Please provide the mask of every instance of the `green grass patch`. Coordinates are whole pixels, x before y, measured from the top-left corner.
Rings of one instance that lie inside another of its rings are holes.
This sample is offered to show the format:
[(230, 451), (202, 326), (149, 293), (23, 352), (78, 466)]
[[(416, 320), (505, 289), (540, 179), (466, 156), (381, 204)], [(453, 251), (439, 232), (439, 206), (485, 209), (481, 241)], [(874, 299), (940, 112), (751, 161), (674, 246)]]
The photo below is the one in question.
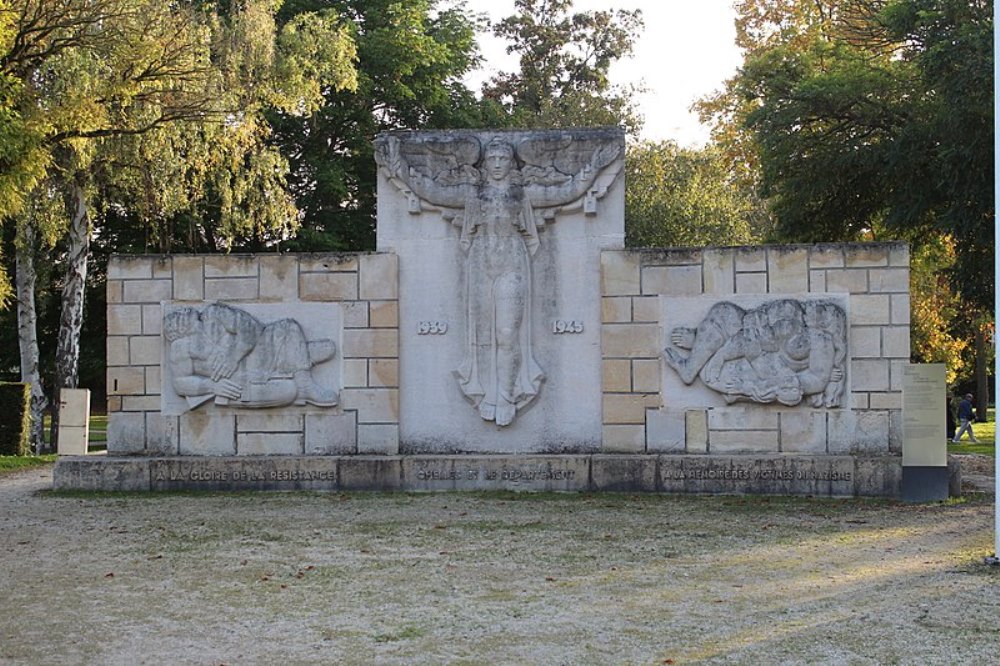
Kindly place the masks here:
[[(100, 451), (106, 449), (108, 418), (107, 414), (91, 414), (89, 422), (88, 451)], [(44, 426), (43, 436), (46, 443), (51, 442), (51, 415), (46, 414), (44, 418)]]
[(949, 444), (948, 449), (949, 453), (968, 454), (975, 454), (991, 456), (995, 456), (996, 425), (995, 414), (995, 408), (990, 408), (987, 414), (987, 421), (974, 422), (972, 429), (979, 443), (974, 443), (965, 437), (957, 444)]
[(42, 456), (0, 456), (0, 474), (7, 473), (27, 468), (48, 464), (53, 462), (57, 459), (55, 455), (44, 455)]
[(89, 422), (89, 434), (88, 443), (92, 449), (95, 443), (105, 443), (107, 438), (107, 433), (108, 417), (105, 413), (100, 415), (91, 415)]

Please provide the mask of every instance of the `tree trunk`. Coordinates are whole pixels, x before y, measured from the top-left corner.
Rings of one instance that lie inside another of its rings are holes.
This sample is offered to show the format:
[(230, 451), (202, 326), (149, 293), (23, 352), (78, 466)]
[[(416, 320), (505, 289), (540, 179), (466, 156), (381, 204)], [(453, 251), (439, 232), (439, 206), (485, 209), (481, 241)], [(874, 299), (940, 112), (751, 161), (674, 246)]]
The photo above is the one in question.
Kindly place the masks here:
[[(73, 212), (68, 237), (69, 242), (66, 275), (61, 297), (61, 311), (55, 361), (57, 390), (64, 388), (76, 388), (78, 383), (79, 345), (84, 312), (84, 303), (87, 268), (90, 250), (90, 232), (85, 189), (75, 181), (69, 184), (69, 200)], [(53, 416), (53, 435), (57, 435), (58, 415), (58, 409)]]
[(984, 327), (980, 322), (976, 327), (975, 334), (975, 350), (976, 414), (978, 419), (986, 420), (989, 400), (989, 388), (987, 370), (987, 342)]
[(48, 452), (44, 440), (44, 410), (47, 404), (39, 366), (39, 353), (37, 333), (37, 315), (35, 299), (35, 289), (37, 276), (34, 261), (34, 254), (37, 235), (33, 220), (28, 218), (19, 230), (20, 234), (16, 246), (16, 276), (18, 335), (20, 358), (21, 381), (30, 384), (31, 396), (31, 445), (36, 454)]

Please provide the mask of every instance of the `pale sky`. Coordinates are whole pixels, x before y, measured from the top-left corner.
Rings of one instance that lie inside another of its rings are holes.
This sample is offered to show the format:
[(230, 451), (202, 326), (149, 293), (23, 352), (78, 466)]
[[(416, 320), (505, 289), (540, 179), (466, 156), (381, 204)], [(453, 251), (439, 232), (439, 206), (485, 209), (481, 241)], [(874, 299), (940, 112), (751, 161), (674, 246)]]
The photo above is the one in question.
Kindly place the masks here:
[[(722, 87), (722, 82), (733, 74), (741, 62), (740, 52), (734, 45), (735, 34), (733, 0), (621, 0), (612, 4), (605, 0), (575, 0), (573, 10), (642, 9), (645, 28), (637, 42), (633, 57), (616, 63), (610, 73), (613, 84), (643, 83), (648, 91), (639, 98), (639, 107), (646, 121), (640, 138), (655, 140), (671, 139), (684, 146), (704, 145), (708, 138), (708, 130), (689, 109), (696, 99)], [(466, 81), (477, 91), (481, 82), (497, 71), (512, 71), (517, 65), (504, 51), (504, 44), (495, 38), (481, 37), (480, 42), (485, 60), (484, 71)], [(513, 0), (466, 0), (470, 10), (487, 14), (495, 21), (513, 13)]]

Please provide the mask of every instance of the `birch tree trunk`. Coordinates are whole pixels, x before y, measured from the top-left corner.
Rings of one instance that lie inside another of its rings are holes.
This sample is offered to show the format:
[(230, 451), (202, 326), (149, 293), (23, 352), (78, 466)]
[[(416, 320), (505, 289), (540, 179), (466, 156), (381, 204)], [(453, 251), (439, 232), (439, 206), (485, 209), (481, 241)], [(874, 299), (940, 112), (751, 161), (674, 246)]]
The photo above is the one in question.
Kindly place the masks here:
[(37, 331), (37, 315), (35, 299), (36, 274), (34, 254), (37, 237), (33, 219), (28, 218), (19, 230), (19, 237), (16, 246), (16, 277), (18, 336), (20, 356), (21, 381), (30, 384), (31, 396), (31, 446), (37, 455), (46, 452), (43, 417), (47, 401), (44, 391), (39, 365), (39, 353)]
[[(80, 348), (79, 343), (84, 314), (84, 302), (87, 270), (90, 248), (90, 231), (85, 189), (78, 183), (72, 181), (69, 185), (69, 201), (73, 212), (68, 235), (68, 254), (65, 280), (62, 292), (60, 320), (55, 359), (56, 389), (77, 388)], [(58, 409), (52, 419), (52, 442), (56, 442), (58, 426)]]

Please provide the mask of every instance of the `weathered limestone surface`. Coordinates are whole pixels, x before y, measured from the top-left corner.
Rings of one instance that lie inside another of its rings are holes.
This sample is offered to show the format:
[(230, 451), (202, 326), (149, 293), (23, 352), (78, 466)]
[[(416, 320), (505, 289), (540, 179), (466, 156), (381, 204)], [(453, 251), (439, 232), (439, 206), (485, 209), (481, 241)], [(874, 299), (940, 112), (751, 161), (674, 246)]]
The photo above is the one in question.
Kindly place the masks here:
[[(222, 411), (237, 409), (257, 410), (295, 405), (310, 405), (317, 408), (334, 407), (338, 401), (337, 342), (331, 337), (340, 333), (340, 311), (334, 306), (295, 304), (249, 304), (239, 308), (222, 303), (194, 306), (172, 302), (164, 306), (164, 336), (132, 338), (133, 357), (137, 341), (156, 341), (156, 349), (148, 351), (148, 361), (134, 365), (155, 365), (162, 352), (165, 362), (162, 368), (162, 414), (179, 415), (212, 403)], [(282, 414), (265, 417), (280, 421)]]
[[(606, 428), (620, 421), (632, 427), (640, 399), (645, 399), (645, 452), (746, 455), (785, 454), (875, 455), (898, 452), (901, 442), (901, 376), (909, 355), (908, 249), (901, 243), (652, 250), (609, 250), (602, 253), (602, 365), (604, 372), (605, 451), (621, 450), (621, 432), (609, 443)], [(722, 311), (728, 307), (734, 315), (729, 322)], [(654, 366), (660, 381), (651, 381)]]
[[(623, 246), (623, 134), (616, 130), (569, 130), (554, 132), (506, 132), (466, 131), (389, 133), (376, 140), (379, 180), (378, 248), (399, 256), (400, 450), (409, 453), (463, 452), (528, 453), (600, 450), (602, 437), (601, 379), (601, 250)], [(605, 276), (605, 282), (636, 280), (626, 265), (619, 275)], [(612, 430), (620, 445), (631, 449), (619, 430)], [(630, 438), (643, 445), (641, 433)], [(631, 305), (608, 303), (609, 308)]]
[[(357, 456), (267, 456), (118, 458), (62, 457), (54, 472), (54, 488), (114, 491), (145, 490), (306, 490), (323, 491), (360, 490), (451, 491), (464, 490), (672, 492), (677, 493), (812, 495), (817, 496), (898, 496), (902, 468), (899, 456), (861, 456), (621, 455), (516, 455)], [(957, 463), (949, 463), (953, 478), (958, 478)]]
[(108, 266), (108, 467), (72, 458), (57, 467), (58, 484), (80, 488), (363, 489), (449, 490), (492, 489), (896, 495), (899, 489), (904, 369), (909, 361), (909, 251), (900, 243), (624, 250), (623, 134), (617, 130), (389, 132), (375, 142), (380, 174), (377, 253), (343, 254), (113, 257)]
[[(771, 403), (794, 406), (804, 402), (815, 407), (838, 408), (844, 396), (847, 373), (847, 317), (844, 303), (824, 298), (782, 298), (759, 301), (746, 298), (719, 301), (713, 298), (665, 298), (664, 307), (667, 338), (664, 360), (685, 385), (697, 384), (718, 394), (727, 405), (740, 402)], [(704, 405), (713, 405), (707, 394), (675, 388), (673, 394), (697, 395)]]
[[(334, 455), (373, 451), (388, 455), (398, 452), (398, 396), (381, 396), (398, 388), (398, 314), (395, 254), (349, 254), (113, 257), (109, 265), (108, 392), (110, 454), (248, 456), (320, 454)], [(364, 393), (363, 399), (344, 406), (340, 393), (347, 388)]]

